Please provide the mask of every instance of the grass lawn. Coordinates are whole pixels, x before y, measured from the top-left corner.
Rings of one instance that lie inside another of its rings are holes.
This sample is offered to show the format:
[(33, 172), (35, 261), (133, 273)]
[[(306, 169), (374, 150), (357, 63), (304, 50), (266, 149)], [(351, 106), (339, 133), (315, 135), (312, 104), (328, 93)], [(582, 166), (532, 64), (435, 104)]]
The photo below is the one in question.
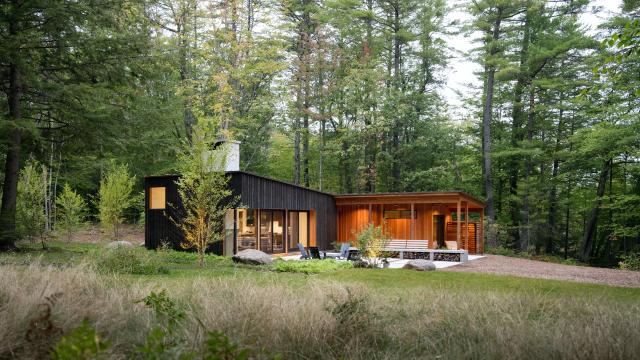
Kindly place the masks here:
[[(0, 255), (0, 324), (0, 357), (31, 357), (51, 351), (65, 334), (67, 343), (77, 335), (68, 335), (86, 319), (90, 328), (110, 345), (100, 352), (102, 357), (179, 358), (202, 358), (216, 354), (221, 357), (240, 358), (243, 350), (255, 358), (382, 359), (403, 358), (634, 358), (640, 350), (640, 290), (579, 283), (469, 273), (355, 269), (328, 261), (255, 267), (235, 264), (227, 258), (208, 255), (206, 267), (198, 268), (194, 254), (170, 251), (158, 252), (141, 249), (109, 252), (96, 245), (72, 243), (52, 243), (46, 251), (37, 246), (25, 245), (18, 252)], [(43, 303), (51, 308), (50, 324), (57, 330), (34, 338), (33, 319), (41, 319)]]

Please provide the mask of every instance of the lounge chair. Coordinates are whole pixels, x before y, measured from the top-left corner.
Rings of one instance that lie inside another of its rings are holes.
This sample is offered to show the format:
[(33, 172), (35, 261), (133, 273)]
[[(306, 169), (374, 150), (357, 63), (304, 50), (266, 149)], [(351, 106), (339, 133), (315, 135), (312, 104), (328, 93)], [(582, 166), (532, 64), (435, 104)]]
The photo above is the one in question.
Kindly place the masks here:
[(340, 248), (340, 252), (336, 253), (337, 252), (325, 252), (324, 254), (324, 258), (336, 259), (341, 260), (346, 260), (349, 254), (350, 243), (343, 243)]
[(318, 247), (308, 247), (310, 257), (313, 259), (322, 259), (320, 255), (320, 251), (319, 251)]
[(297, 246), (300, 251), (301, 255), (300, 259), (309, 259), (311, 258), (308, 253), (304, 246), (300, 243), (298, 243)]

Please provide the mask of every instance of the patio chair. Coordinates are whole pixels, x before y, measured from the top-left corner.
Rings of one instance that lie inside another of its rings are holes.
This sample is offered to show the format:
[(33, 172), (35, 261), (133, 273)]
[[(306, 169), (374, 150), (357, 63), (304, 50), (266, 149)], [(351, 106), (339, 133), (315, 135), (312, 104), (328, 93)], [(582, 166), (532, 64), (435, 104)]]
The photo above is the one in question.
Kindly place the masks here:
[(300, 243), (298, 243), (297, 246), (300, 251), (301, 255), (300, 259), (304, 259), (306, 260), (310, 259), (310, 257), (307, 251), (304, 246)]
[(324, 258), (336, 259), (341, 260), (346, 260), (349, 254), (350, 243), (343, 243), (340, 248), (340, 252), (339, 253), (331, 252), (325, 252), (324, 254)]
[(320, 255), (320, 251), (319, 251), (318, 247), (308, 247), (310, 257), (313, 259), (322, 259)]

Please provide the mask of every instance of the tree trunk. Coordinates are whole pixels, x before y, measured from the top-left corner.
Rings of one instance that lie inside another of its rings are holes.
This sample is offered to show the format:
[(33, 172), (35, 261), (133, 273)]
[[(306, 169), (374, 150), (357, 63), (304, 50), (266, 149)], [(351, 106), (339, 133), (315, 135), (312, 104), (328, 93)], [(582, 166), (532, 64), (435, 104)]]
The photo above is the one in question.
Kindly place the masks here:
[[(17, 238), (16, 229), (16, 210), (19, 170), (19, 164), (21, 149), (22, 136), (19, 124), (20, 124), (22, 116), (21, 111), (21, 100), (23, 93), (21, 71), (17, 63), (9, 63), (9, 86), (7, 96), (8, 101), (9, 119), (14, 122), (13, 126), (9, 129), (9, 133), (7, 137), (7, 149), (4, 172), (5, 176), (2, 195), (2, 203), (0, 207), (0, 251), (14, 249)], [(19, 25), (13, 17), (9, 17), (10, 21), (9, 26), (9, 35), (14, 38), (20, 31)], [(17, 1), (13, 0), (12, 4), (14, 8), (18, 7)]]
[(563, 115), (564, 111), (562, 107), (562, 94), (561, 94), (559, 103), (560, 107), (558, 124), (556, 132), (556, 138), (552, 164), (550, 197), (550, 201), (548, 219), (549, 228), (548, 229), (548, 233), (545, 239), (545, 252), (548, 254), (552, 254), (554, 250), (554, 246), (553, 241), (557, 233), (557, 229), (558, 205), (557, 186), (556, 182), (559, 169), (559, 162), (558, 153), (560, 150), (560, 141), (562, 134), (562, 127), (564, 126)]
[[(521, 129), (524, 122), (524, 107), (523, 98), (525, 87), (528, 83), (528, 76), (526, 67), (526, 63), (530, 39), (530, 14), (528, 10), (524, 24), (522, 43), (520, 51), (520, 67), (514, 91), (512, 118), (511, 145), (512, 149), (517, 149), (524, 138)], [(510, 199), (509, 203), (511, 223), (509, 232), (515, 248), (521, 248), (520, 230), (521, 222), (521, 211), (520, 202), (518, 199), (518, 185), (520, 173), (520, 162), (517, 156), (512, 156), (509, 162), (509, 187)]]
[[(525, 222), (524, 227), (521, 227), (521, 236), (520, 250), (527, 250), (531, 240), (531, 226), (530, 191), (530, 186), (529, 179), (533, 169), (533, 160), (530, 154), (526, 158), (525, 175), (524, 175), (526, 186), (525, 192), (523, 197), (522, 216)], [(529, 92), (529, 110), (527, 118), (527, 141), (530, 149), (533, 142), (533, 128), (535, 105), (535, 92), (533, 86), (532, 86)]]
[[(401, 29), (400, 22), (399, 5), (396, 1), (394, 8), (393, 19), (393, 67), (394, 71), (393, 82), (393, 88), (397, 91), (399, 91), (401, 87), (401, 52), (400, 33)], [(397, 115), (394, 118), (394, 123), (392, 131), (392, 175), (393, 179), (391, 191), (399, 191), (400, 177), (401, 176), (399, 155), (400, 149), (400, 135), (401, 121)]]
[[(497, 246), (497, 238), (494, 227), (495, 216), (493, 194), (493, 186), (491, 168), (491, 125), (493, 101), (495, 76), (496, 69), (494, 65), (485, 65), (486, 80), (485, 87), (485, 93), (483, 110), (482, 133), (483, 169), (483, 173), (484, 191), (486, 196), (487, 228), (487, 243), (491, 246)], [(498, 8), (495, 21), (493, 25), (491, 50), (489, 52), (490, 57), (497, 54), (497, 44), (500, 34), (500, 28), (502, 17), (502, 8)]]
[(588, 262), (590, 258), (594, 240), (596, 227), (603, 195), (605, 191), (606, 185), (612, 166), (612, 159), (608, 159), (604, 164), (601, 172), (599, 178), (595, 204), (591, 211), (591, 212), (585, 227), (585, 231), (580, 254), (582, 261)]

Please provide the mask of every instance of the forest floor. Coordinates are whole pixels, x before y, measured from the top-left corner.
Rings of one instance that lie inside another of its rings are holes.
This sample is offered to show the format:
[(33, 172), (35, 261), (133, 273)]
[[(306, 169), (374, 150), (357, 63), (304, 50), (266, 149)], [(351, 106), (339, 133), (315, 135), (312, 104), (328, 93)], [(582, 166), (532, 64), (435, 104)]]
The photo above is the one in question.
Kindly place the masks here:
[(640, 272), (624, 270), (583, 266), (578, 266), (561, 264), (497, 255), (486, 255), (485, 258), (480, 259), (456, 266), (444, 269), (442, 271), (486, 273), (504, 275), (508, 275), (543, 279), (566, 280), (580, 282), (628, 287), (640, 288)]

